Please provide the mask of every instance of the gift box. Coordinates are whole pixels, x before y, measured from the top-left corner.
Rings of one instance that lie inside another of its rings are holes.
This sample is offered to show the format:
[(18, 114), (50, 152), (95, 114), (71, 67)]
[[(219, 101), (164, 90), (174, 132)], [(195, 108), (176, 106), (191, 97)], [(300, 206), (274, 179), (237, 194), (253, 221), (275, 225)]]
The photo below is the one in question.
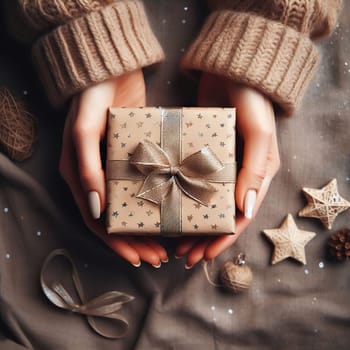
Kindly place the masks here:
[(231, 108), (110, 108), (108, 119), (106, 177), (107, 181), (107, 232), (122, 235), (163, 235), (167, 236), (190, 235), (214, 235), (233, 234), (235, 227), (235, 206), (234, 197), (236, 174), (235, 149), (235, 109)]

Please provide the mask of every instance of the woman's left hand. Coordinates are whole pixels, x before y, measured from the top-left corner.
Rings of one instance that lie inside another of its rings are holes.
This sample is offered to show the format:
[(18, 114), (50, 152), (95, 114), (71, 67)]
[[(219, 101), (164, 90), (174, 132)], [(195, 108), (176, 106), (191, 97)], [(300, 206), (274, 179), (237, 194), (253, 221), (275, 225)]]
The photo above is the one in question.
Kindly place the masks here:
[(191, 237), (181, 238), (177, 244), (176, 257), (187, 255), (185, 268), (190, 268), (202, 259), (207, 260), (213, 259), (233, 244), (250, 223), (257, 212), (268, 190), (270, 183), (278, 170), (280, 163), (276, 133), (275, 118), (271, 101), (264, 95), (255, 89), (234, 82), (222, 77), (213, 74), (203, 73), (200, 81), (198, 99), (199, 106), (231, 106), (236, 108), (237, 114), (237, 129), (244, 142), (244, 149), (242, 166), (238, 174), (235, 193), (235, 199), (236, 205), (240, 212), (236, 217), (236, 229), (234, 235), (215, 237)]
[[(97, 84), (88, 88), (73, 98), (65, 124), (60, 163), (60, 172), (69, 186), (87, 227), (99, 237), (116, 253), (135, 266), (139, 266), (142, 260), (156, 267), (160, 267), (161, 263), (167, 261), (167, 252), (154, 238), (108, 235), (103, 221), (97, 219), (106, 206), (106, 196), (105, 179), (100, 150), (100, 142), (105, 136), (107, 121), (107, 111), (110, 106), (144, 106), (146, 101), (146, 95), (144, 79), (142, 70), (136, 70)], [(90, 210), (89, 202), (90, 194), (94, 191), (95, 197), (94, 210)]]

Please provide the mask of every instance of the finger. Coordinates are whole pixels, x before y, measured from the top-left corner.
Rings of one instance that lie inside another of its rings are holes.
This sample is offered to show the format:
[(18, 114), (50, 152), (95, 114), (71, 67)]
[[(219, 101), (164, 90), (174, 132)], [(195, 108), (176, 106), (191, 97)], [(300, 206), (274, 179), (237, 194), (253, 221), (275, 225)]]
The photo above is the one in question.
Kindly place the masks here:
[(185, 268), (190, 269), (202, 259), (203, 259), (206, 249), (208, 245), (212, 240), (213, 238), (211, 237), (209, 238), (201, 238), (192, 248), (188, 253), (187, 256)]
[(201, 237), (190, 236), (188, 237), (182, 237), (177, 244), (175, 255), (176, 258), (180, 258), (188, 253), (192, 248), (195, 244), (195, 243), (201, 239)]
[(153, 249), (159, 257), (161, 261), (161, 262), (165, 263), (169, 261), (167, 253), (163, 246), (156, 241), (155, 239), (146, 237), (142, 237), (142, 241)]
[(138, 267), (141, 265), (141, 259), (139, 254), (124, 238), (114, 237), (109, 237), (107, 233), (102, 233), (104, 234), (98, 234), (99, 237), (116, 253), (125, 260), (132, 264), (133, 266)]
[(268, 162), (266, 170), (266, 176), (270, 178), (271, 179), (276, 175), (280, 167), (281, 162), (280, 159), (278, 144), (276, 128), (276, 124), (274, 121), (273, 126), (273, 131), (272, 138), (271, 147), (268, 158)]
[(110, 80), (87, 89), (81, 94), (79, 104), (77, 115), (72, 127), (72, 137), (74, 141), (79, 168), (78, 166), (80, 180), (87, 200), (90, 205), (91, 214), (95, 220), (101, 215), (99, 214), (105, 210), (105, 183), (100, 151), (100, 142), (102, 137), (105, 133), (107, 116), (107, 110), (112, 103), (114, 96), (114, 81)]
[(136, 250), (121, 239), (108, 236), (101, 222), (91, 219), (85, 198), (85, 194), (81, 186), (78, 176), (77, 161), (76, 163), (74, 146), (72, 141), (70, 132), (72, 113), (75, 114), (74, 101), (70, 115), (68, 115), (63, 134), (62, 149), (60, 163), (60, 172), (70, 188), (74, 198), (82, 214), (84, 221), (89, 228), (107, 244), (110, 248), (127, 261), (136, 266), (140, 264), (140, 258)]
[(262, 95), (253, 89), (236, 86), (229, 91), (229, 97), (232, 104), (237, 107), (237, 120), (238, 128), (244, 140), (244, 150), (242, 167), (238, 175), (237, 180), (235, 196), (238, 209), (248, 218), (252, 218), (254, 214), (254, 210), (258, 192), (259, 192), (262, 182), (266, 175), (268, 160), (271, 156), (269, 153), (271, 149), (272, 136), (274, 131), (274, 120), (273, 111), (270, 102)]
[(208, 261), (215, 258), (237, 241), (240, 235), (249, 224), (250, 220), (246, 218), (243, 215), (239, 215), (236, 219), (236, 233), (233, 235), (221, 236), (213, 240), (207, 247), (204, 253), (204, 261)]
[(126, 239), (130, 246), (137, 252), (140, 257), (141, 260), (146, 262), (152, 265), (153, 267), (158, 268), (161, 266), (161, 261), (159, 255), (158, 255), (156, 250), (155, 250), (149, 245), (142, 240), (141, 237), (127, 237)]
[[(234, 244), (250, 223), (251, 219), (246, 218), (244, 215), (240, 214), (236, 217), (236, 227), (234, 235), (222, 236), (216, 239), (209, 243), (204, 253), (204, 260), (208, 261), (209, 260), (213, 259), (219, 255), (233, 244)], [(267, 192), (271, 182), (272, 178), (273, 177), (267, 176), (262, 183), (260, 190), (257, 197), (256, 204), (256, 211), (259, 209)]]

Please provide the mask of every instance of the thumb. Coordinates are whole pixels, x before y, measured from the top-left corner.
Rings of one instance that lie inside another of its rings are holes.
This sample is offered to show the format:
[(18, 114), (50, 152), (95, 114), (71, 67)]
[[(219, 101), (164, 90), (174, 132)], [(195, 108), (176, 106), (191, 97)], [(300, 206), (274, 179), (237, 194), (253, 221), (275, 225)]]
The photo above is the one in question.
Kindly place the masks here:
[(263, 95), (251, 88), (234, 84), (229, 87), (229, 96), (231, 104), (237, 108), (237, 122), (238, 130), (243, 139), (244, 145), (242, 167), (238, 174), (235, 195), (236, 204), (240, 211), (249, 219), (253, 217), (260, 188), (266, 176), (267, 168), (270, 155), (271, 146), (274, 127), (274, 116), (272, 107), (270, 101)]
[(111, 80), (96, 85), (85, 90), (80, 97), (78, 112), (72, 128), (73, 139), (75, 146), (78, 163), (78, 167), (81, 184), (86, 194), (92, 216), (96, 219), (100, 217), (100, 213), (104, 211), (106, 202), (105, 197), (105, 177), (101, 159), (100, 148), (100, 140), (104, 135), (106, 127), (107, 114), (107, 110), (111, 105), (114, 97), (115, 83)]

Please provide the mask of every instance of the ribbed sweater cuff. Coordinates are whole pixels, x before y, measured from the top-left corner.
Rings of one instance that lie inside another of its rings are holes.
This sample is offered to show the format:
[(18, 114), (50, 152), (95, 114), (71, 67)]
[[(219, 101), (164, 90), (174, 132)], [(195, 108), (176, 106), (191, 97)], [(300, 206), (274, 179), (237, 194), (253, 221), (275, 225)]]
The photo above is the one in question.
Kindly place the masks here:
[(118, 1), (97, 11), (78, 18), (59, 27), (39, 39), (33, 47), (33, 58), (39, 72), (40, 77), (47, 91), (49, 99), (53, 105), (58, 106), (64, 102), (67, 98), (89, 86), (115, 76), (153, 64), (160, 61), (164, 58), (164, 54), (149, 25), (142, 2), (133, 0), (128, 1)]
[(200, 34), (186, 54), (182, 62), (183, 68), (205, 71), (220, 75), (255, 88), (269, 96), (276, 105), (278, 113), (291, 116), (301, 99), (305, 89), (312, 76), (318, 61), (318, 52), (309, 38), (287, 26), (255, 15), (224, 10), (212, 13), (206, 21)]

